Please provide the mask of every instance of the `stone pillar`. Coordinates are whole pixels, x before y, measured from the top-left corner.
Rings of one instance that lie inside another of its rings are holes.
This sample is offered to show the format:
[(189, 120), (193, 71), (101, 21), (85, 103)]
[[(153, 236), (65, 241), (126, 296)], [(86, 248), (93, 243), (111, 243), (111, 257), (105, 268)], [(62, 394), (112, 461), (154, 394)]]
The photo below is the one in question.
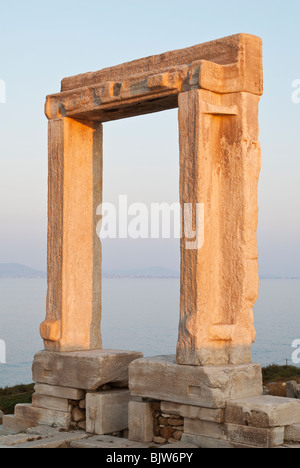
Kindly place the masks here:
[[(207, 366), (214, 365), (243, 364), (251, 362), (251, 345), (255, 338), (252, 308), (258, 296), (258, 258), (256, 234), (258, 214), (257, 197), (258, 180), (260, 169), (260, 147), (258, 139), (258, 112), (259, 96), (244, 92), (228, 94), (216, 94), (202, 89), (189, 91), (179, 94), (180, 183), (180, 193), (182, 208), (187, 203), (193, 204), (194, 218), (197, 203), (204, 204), (204, 235), (197, 247), (189, 250), (189, 240), (183, 231), (181, 246), (181, 312), (177, 353), (177, 363), (182, 364)], [(197, 224), (193, 218), (193, 229)]]
[(102, 347), (100, 327), (101, 315), (101, 247), (99, 238), (96, 233), (96, 209), (102, 200), (102, 124), (95, 122), (73, 120), (67, 117), (49, 121), (49, 195), (48, 218), (48, 275), (47, 316), (40, 329), (47, 351), (73, 351), (97, 349)]

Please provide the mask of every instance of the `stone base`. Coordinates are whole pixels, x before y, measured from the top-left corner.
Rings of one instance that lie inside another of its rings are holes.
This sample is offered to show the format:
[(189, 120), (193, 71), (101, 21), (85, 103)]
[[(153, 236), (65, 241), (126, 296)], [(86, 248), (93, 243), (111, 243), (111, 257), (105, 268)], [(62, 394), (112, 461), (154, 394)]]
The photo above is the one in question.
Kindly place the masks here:
[[(125, 428), (129, 427), (129, 438), (141, 444), (145, 443), (166, 444), (181, 444), (182, 448), (190, 444), (202, 448), (258, 448), (293, 447), (300, 442), (300, 400), (262, 395), (261, 368), (257, 364), (217, 367), (202, 367), (178, 365), (175, 361), (175, 356), (161, 356), (153, 358), (138, 359), (130, 364), (129, 370), (131, 397), (128, 388), (116, 388), (121, 384), (121, 380), (105, 384), (93, 392), (84, 389), (40, 383), (36, 384), (32, 405), (16, 405), (14, 416), (3, 416), (3, 430), (18, 432), (41, 425), (85, 429), (88, 434), (111, 434), (121, 436), (121, 442), (128, 432)], [(113, 369), (110, 376), (120, 375), (118, 370)], [(108, 375), (106, 366), (104, 375)]]
[(132, 395), (162, 401), (166, 401), (205, 408), (225, 408), (228, 401), (248, 397), (262, 395), (262, 377), (261, 366), (254, 364), (249, 364), (225, 366), (210, 366), (206, 367), (182, 365), (176, 364), (176, 356), (159, 356), (151, 358), (139, 359), (131, 363), (129, 367), (129, 386)]
[[(248, 364), (252, 362), (251, 350), (251, 346), (228, 346), (219, 348), (217, 347), (202, 347), (199, 349), (189, 348), (184, 341), (178, 343), (176, 359), (177, 363), (182, 365), (205, 366), (222, 366), (233, 365)], [(223, 332), (222, 328), (226, 328), (226, 326), (219, 329), (218, 326), (214, 326), (215, 331)]]
[[(255, 364), (218, 367), (202, 367), (178, 365), (175, 361), (175, 356), (160, 356), (154, 358), (140, 359), (131, 364), (129, 370), (130, 379), (129, 383), (132, 396), (148, 399), (142, 403), (130, 403), (129, 436), (135, 440), (146, 441), (144, 426), (151, 427), (151, 405), (159, 405), (161, 417), (159, 423), (165, 425), (166, 436), (164, 443), (173, 442), (175, 428), (167, 427), (167, 422), (176, 421), (176, 417), (183, 419), (183, 432), (181, 436), (181, 444), (191, 443), (201, 448), (270, 448), (284, 446), (288, 442), (296, 443), (300, 441), (300, 400), (262, 395), (261, 367)], [(155, 411), (152, 411), (152, 422), (155, 432)], [(140, 432), (134, 431), (137, 420)]]
[(7, 426), (12, 425), (18, 430), (22, 430), (39, 425), (44, 425), (85, 430), (88, 421), (89, 432), (99, 434), (108, 434), (121, 431), (128, 428), (128, 404), (129, 400), (128, 379), (128, 366), (135, 359), (143, 357), (142, 353), (129, 351), (103, 350), (92, 350), (94, 351), (70, 352), (60, 353), (56, 352), (42, 351), (36, 354), (33, 364), (33, 379), (36, 383), (31, 405), (16, 405), (14, 417), (7, 420)]
[[(131, 402), (129, 413), (129, 439), (141, 442), (149, 441), (152, 428), (154, 429), (153, 441), (162, 444), (174, 443), (181, 430), (180, 442), (183, 448), (191, 443), (200, 448), (255, 448), (294, 447), (300, 440), (300, 423), (293, 423), (300, 420), (300, 402), (286, 398), (282, 398), (267, 396), (259, 396), (229, 402), (226, 408), (218, 409), (210, 409), (193, 406), (167, 402)], [(159, 427), (155, 426), (156, 420), (157, 404), (160, 410)], [(157, 429), (164, 432), (160, 437), (155, 437)], [(171, 420), (176, 427), (171, 428)], [(182, 424), (182, 428), (177, 426)]]

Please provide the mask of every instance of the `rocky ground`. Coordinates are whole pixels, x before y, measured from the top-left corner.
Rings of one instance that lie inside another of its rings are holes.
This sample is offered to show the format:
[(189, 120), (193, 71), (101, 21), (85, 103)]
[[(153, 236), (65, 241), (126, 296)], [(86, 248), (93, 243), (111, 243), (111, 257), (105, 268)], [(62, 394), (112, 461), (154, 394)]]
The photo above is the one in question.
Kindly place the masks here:
[[(56, 428), (52, 428), (47, 426), (41, 426), (28, 429), (26, 433), (14, 434), (5, 433), (0, 427), (0, 448), (102, 448), (117, 449), (160, 448), (161, 445), (154, 443), (146, 444), (129, 441), (128, 439), (110, 436), (96, 436), (88, 434), (84, 431), (62, 431)], [(171, 444), (165, 445), (161, 448), (181, 449), (188, 448), (199, 448), (192, 444), (176, 442)]]

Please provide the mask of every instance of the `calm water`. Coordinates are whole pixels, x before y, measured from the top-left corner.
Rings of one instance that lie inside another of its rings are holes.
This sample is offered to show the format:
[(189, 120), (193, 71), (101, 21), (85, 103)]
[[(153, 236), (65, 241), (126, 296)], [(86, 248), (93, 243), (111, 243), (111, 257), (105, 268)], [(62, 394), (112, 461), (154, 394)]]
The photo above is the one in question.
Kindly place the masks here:
[[(175, 354), (179, 315), (179, 279), (103, 279), (103, 313), (102, 326), (103, 344), (105, 348), (127, 349), (141, 351), (147, 356), (162, 354)], [(31, 366), (34, 354), (43, 347), (39, 334), (39, 326), (45, 317), (46, 279), (1, 279), (0, 284), (0, 338), (6, 342), (6, 365), (0, 364), (0, 387), (31, 382)], [(257, 332), (257, 338), (253, 348), (253, 361), (266, 365), (273, 363), (284, 364), (287, 358), (291, 364), (292, 349), (291, 344), (293, 340), (300, 339), (300, 280), (261, 280), (260, 285), (260, 296), (255, 306), (255, 324)]]

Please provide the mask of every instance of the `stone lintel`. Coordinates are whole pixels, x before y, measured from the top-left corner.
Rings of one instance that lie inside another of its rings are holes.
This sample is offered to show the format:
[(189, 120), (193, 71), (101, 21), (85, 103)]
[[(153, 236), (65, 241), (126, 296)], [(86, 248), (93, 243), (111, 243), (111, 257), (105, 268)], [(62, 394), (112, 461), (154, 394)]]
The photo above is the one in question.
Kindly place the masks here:
[(251, 66), (254, 66), (255, 59), (260, 56), (261, 50), (261, 39), (255, 36), (247, 34), (238, 34), (192, 46), (187, 48), (171, 51), (161, 54), (136, 60), (94, 72), (85, 73), (62, 79), (61, 91), (67, 91), (111, 80), (116, 81), (125, 79), (131, 76), (142, 75), (146, 75), (150, 71), (156, 74), (175, 67), (187, 65), (199, 60), (203, 60), (222, 65), (228, 65), (239, 62), (246, 57), (253, 60)]
[(262, 83), (263, 79), (262, 66), (262, 44), (260, 38), (246, 34), (238, 34), (211, 42), (138, 60), (98, 71), (66, 78), (62, 82), (61, 92), (47, 97), (45, 109), (46, 116), (50, 119), (68, 117), (99, 121), (103, 122), (178, 107), (177, 97), (179, 93), (193, 89), (204, 89), (218, 93), (248, 92), (262, 96)]
[(96, 390), (101, 386), (107, 383), (114, 383), (128, 381), (128, 366), (134, 360), (143, 356), (142, 353), (131, 351), (109, 350), (93, 350), (89, 351), (67, 352), (59, 353), (61, 352), (42, 351), (36, 354), (34, 360), (32, 368), (33, 372), (33, 379), (36, 383), (87, 390)]
[(159, 356), (150, 358), (139, 359), (129, 365), (129, 387), (132, 395), (164, 401), (207, 408), (225, 408), (228, 401), (248, 396), (257, 396), (262, 394), (262, 381), (261, 366), (254, 364), (249, 364), (222, 366), (209, 366), (203, 367), (199, 366), (177, 365), (175, 356)]

